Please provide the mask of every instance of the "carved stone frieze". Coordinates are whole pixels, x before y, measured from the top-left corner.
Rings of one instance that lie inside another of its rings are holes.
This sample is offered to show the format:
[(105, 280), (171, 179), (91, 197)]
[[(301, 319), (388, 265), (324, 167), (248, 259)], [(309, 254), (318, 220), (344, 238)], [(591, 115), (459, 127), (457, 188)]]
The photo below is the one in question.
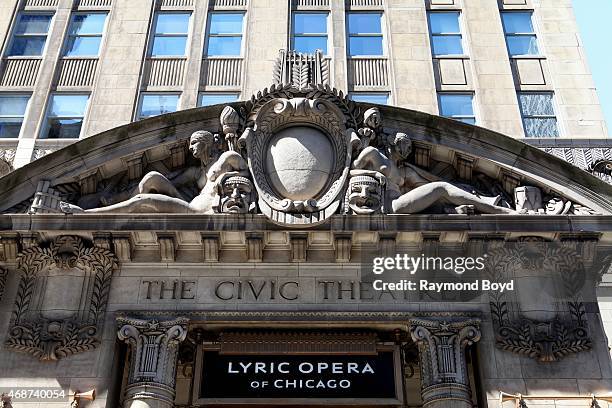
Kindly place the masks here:
[(116, 267), (116, 261), (114, 255), (106, 249), (89, 245), (80, 238), (72, 236), (61, 236), (46, 245), (32, 247), (24, 250), (18, 257), (18, 270), (21, 274), (21, 279), (18, 287), (13, 315), (6, 345), (9, 349), (30, 354), (42, 361), (52, 361), (78, 353), (95, 349), (100, 343), (99, 335), (102, 328), (113, 272)]
[[(554, 362), (568, 355), (592, 349), (592, 341), (589, 334), (586, 312), (581, 293), (587, 273), (583, 259), (571, 244), (549, 242), (536, 238), (521, 241), (496, 248), (488, 252), (488, 269), (490, 277), (498, 281), (514, 280), (516, 285), (514, 295), (506, 293), (490, 294), (491, 299), (490, 304), (496, 335), (496, 346), (503, 350), (527, 356), (543, 363)], [(548, 311), (553, 305), (558, 305), (555, 310)]]
[[(117, 334), (120, 341), (125, 341), (130, 347), (130, 368), (125, 398), (126, 407), (139, 406), (174, 407), (176, 367), (178, 358), (179, 344), (186, 339), (188, 319), (179, 317), (169, 321), (147, 320), (125, 317), (117, 317), (117, 324), (119, 329)], [(157, 405), (149, 405), (144, 403), (155, 400)]]
[(413, 141), (411, 130), (398, 128), (395, 119), (385, 120), (382, 108), (363, 106), (350, 100), (341, 92), (312, 80), (312, 64), (300, 56), (292, 56), (291, 81), (274, 85), (259, 92), (246, 102), (225, 107), (219, 115), (218, 127), (194, 132), (188, 141), (193, 158), (188, 160), (181, 156), (185, 149), (175, 140), (166, 146), (167, 157), (138, 150), (116, 159), (122, 172), (106, 179), (99, 179), (104, 169), (89, 169), (75, 179), (76, 192), (51, 182), (39, 187), (30, 209), (34, 213), (63, 212), (69, 214), (96, 213), (263, 214), (272, 222), (287, 227), (314, 226), (324, 223), (334, 215), (415, 214), (422, 213), (476, 215), (482, 214), (591, 215), (594, 211), (552, 189), (542, 177), (532, 178), (491, 162), (472, 152), (452, 149), (442, 159), (433, 142)]
[(436, 407), (440, 401), (453, 400), (453, 406), (460, 407), (472, 407), (472, 401), (465, 352), (466, 347), (480, 341), (480, 319), (466, 319), (454, 320), (415, 318), (410, 320), (410, 330), (413, 341), (417, 344), (420, 359), (423, 407)]

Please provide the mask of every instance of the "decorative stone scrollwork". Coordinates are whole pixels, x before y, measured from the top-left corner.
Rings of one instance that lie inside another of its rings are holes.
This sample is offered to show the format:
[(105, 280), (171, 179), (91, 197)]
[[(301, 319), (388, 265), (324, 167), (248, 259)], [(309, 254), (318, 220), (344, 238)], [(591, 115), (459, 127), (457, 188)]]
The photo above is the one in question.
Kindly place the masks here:
[(119, 328), (118, 339), (129, 344), (131, 351), (131, 362), (125, 399), (127, 407), (174, 407), (176, 367), (178, 357), (179, 345), (187, 336), (187, 318), (179, 318), (169, 321), (146, 320), (124, 317), (118, 317), (117, 322)]
[[(285, 98), (280, 96), (275, 98), (265, 97), (266, 103), (260, 106), (256, 101), (253, 105), (257, 108), (254, 114), (249, 115), (249, 125), (240, 140), (241, 145), (246, 146), (249, 159), (249, 165), (260, 198), (259, 203), (260, 209), (274, 221), (284, 225), (321, 223), (338, 210), (341, 200), (341, 194), (347, 178), (350, 164), (350, 134), (345, 125), (347, 121), (343, 112), (333, 103), (324, 98), (314, 98), (297, 97)], [(287, 128), (289, 124), (300, 125)]]
[[(569, 246), (537, 239), (527, 239), (510, 246), (496, 248), (489, 252), (488, 269), (491, 278), (500, 281), (515, 280), (516, 285), (515, 289), (516, 299), (512, 299), (508, 293), (491, 294), (491, 311), (496, 332), (496, 346), (503, 350), (530, 357), (542, 363), (554, 362), (568, 355), (592, 349), (592, 342), (589, 336), (585, 307), (580, 294), (586, 273), (580, 255)], [(564, 310), (547, 312), (543, 306), (553, 304), (564, 305)], [(537, 278), (537, 290), (534, 288), (533, 277)]]
[(0, 267), (0, 301), (1, 301), (4, 294), (7, 278), (8, 272), (7, 270)]
[(472, 402), (465, 353), (466, 347), (479, 341), (481, 335), (479, 327), (480, 319), (444, 320), (416, 318), (410, 320), (410, 330), (412, 338), (419, 350), (421, 374), (423, 406), (428, 407), (448, 406), (459, 407), (472, 407)]
[(60, 236), (46, 246), (35, 246), (24, 250), (18, 257), (18, 269), (22, 274), (18, 288), (12, 320), (6, 345), (9, 349), (30, 354), (42, 361), (53, 361), (78, 353), (95, 349), (100, 343), (99, 334), (102, 328), (113, 271), (116, 267), (116, 260), (113, 254), (106, 249), (88, 245), (80, 237), (68, 236)]

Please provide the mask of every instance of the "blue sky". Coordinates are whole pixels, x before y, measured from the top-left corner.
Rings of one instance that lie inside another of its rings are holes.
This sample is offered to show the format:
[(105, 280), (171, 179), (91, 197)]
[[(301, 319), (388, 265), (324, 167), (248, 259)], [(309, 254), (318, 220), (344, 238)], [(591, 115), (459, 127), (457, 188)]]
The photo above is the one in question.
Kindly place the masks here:
[(589, 66), (593, 74), (599, 97), (605, 114), (608, 127), (608, 132), (612, 134), (612, 37), (610, 34), (610, 26), (612, 23), (612, 0), (573, 0), (574, 9), (580, 30), (581, 37), (588, 56)]

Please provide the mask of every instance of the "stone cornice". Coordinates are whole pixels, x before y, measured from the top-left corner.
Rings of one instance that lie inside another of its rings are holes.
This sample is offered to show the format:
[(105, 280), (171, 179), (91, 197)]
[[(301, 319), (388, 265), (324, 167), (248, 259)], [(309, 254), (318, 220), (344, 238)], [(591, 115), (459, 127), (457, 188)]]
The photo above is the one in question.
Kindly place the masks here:
[[(345, 232), (361, 232), (370, 231), (390, 233), (399, 232), (429, 232), (466, 231), (477, 234), (489, 233), (530, 233), (543, 232), (597, 235), (601, 233), (612, 232), (612, 216), (588, 216), (490, 215), (467, 216), (461, 215), (400, 215), (348, 216), (337, 215), (332, 217), (327, 223), (314, 227), (307, 227), (307, 231)], [(46, 214), (42, 215), (11, 214), (0, 216), (0, 235), (17, 232), (39, 231), (80, 231), (89, 233), (93, 231), (123, 232), (132, 231), (238, 231), (287, 231), (287, 227), (278, 226), (270, 222), (262, 215), (189, 215), (127, 214), (103, 215), (99, 214), (59, 215)]]

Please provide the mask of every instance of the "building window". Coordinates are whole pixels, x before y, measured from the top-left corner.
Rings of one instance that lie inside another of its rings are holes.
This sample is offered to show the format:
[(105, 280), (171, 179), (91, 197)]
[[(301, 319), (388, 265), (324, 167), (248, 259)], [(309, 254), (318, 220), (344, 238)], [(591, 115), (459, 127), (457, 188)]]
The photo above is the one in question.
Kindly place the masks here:
[(389, 93), (383, 92), (357, 92), (355, 93), (351, 93), (349, 96), (353, 101), (357, 102), (374, 103), (372, 104), (388, 105)]
[(526, 137), (554, 138), (559, 136), (557, 121), (553, 101), (553, 97), (552, 93), (519, 93), (519, 102), (524, 125), (525, 133)]
[(229, 103), (237, 101), (239, 97), (239, 93), (218, 93), (204, 92), (200, 93), (198, 101), (198, 106), (207, 106), (225, 103)]
[(348, 13), (349, 56), (379, 56), (383, 55), (382, 14), (381, 13)]
[(211, 13), (209, 19), (208, 39), (207, 48), (207, 56), (240, 56), (242, 53), (242, 47), (243, 27), (244, 13)]
[(433, 12), (428, 14), (432, 41), (432, 48), (434, 56), (455, 55), (464, 55), (462, 41), (462, 37), (459, 18), (460, 18), (460, 12)]
[(30, 97), (29, 95), (0, 95), (0, 138), (18, 138), (20, 134), (25, 114)]
[(45, 130), (43, 134), (42, 138), (53, 139), (75, 139), (80, 137), (85, 114), (89, 99), (89, 95), (77, 94), (68, 95), (66, 94), (56, 94), (51, 97), (48, 111)]
[(473, 105), (473, 94), (454, 94), (439, 94), (440, 115), (446, 117), (458, 120), (465, 123), (474, 125), (476, 122)]
[(17, 23), (9, 53), (9, 56), (42, 56), (44, 51), (48, 33), (51, 22), (53, 16), (49, 14), (21, 14)]
[(168, 113), (176, 112), (178, 108), (178, 105), (180, 94), (162, 93), (144, 93), (141, 98), (138, 119), (140, 120)]
[(502, 17), (503, 25), (506, 37), (506, 41), (510, 56), (539, 55), (539, 49), (536, 36), (533, 25), (531, 12), (503, 12)]
[(322, 50), (323, 54), (327, 54), (327, 48), (328, 40), (327, 27), (328, 13), (293, 13), (293, 42), (292, 46), (293, 50), (302, 53), (314, 54), (317, 49)]
[(107, 15), (106, 13), (92, 13), (82, 14), (81, 13), (73, 15), (69, 30), (65, 56), (82, 56), (97, 57), (99, 53)]
[(191, 14), (187, 13), (159, 13), (156, 18), (153, 44), (151, 54), (154, 57), (168, 57), (166, 56), (180, 57), (185, 56), (189, 29), (189, 23)]

